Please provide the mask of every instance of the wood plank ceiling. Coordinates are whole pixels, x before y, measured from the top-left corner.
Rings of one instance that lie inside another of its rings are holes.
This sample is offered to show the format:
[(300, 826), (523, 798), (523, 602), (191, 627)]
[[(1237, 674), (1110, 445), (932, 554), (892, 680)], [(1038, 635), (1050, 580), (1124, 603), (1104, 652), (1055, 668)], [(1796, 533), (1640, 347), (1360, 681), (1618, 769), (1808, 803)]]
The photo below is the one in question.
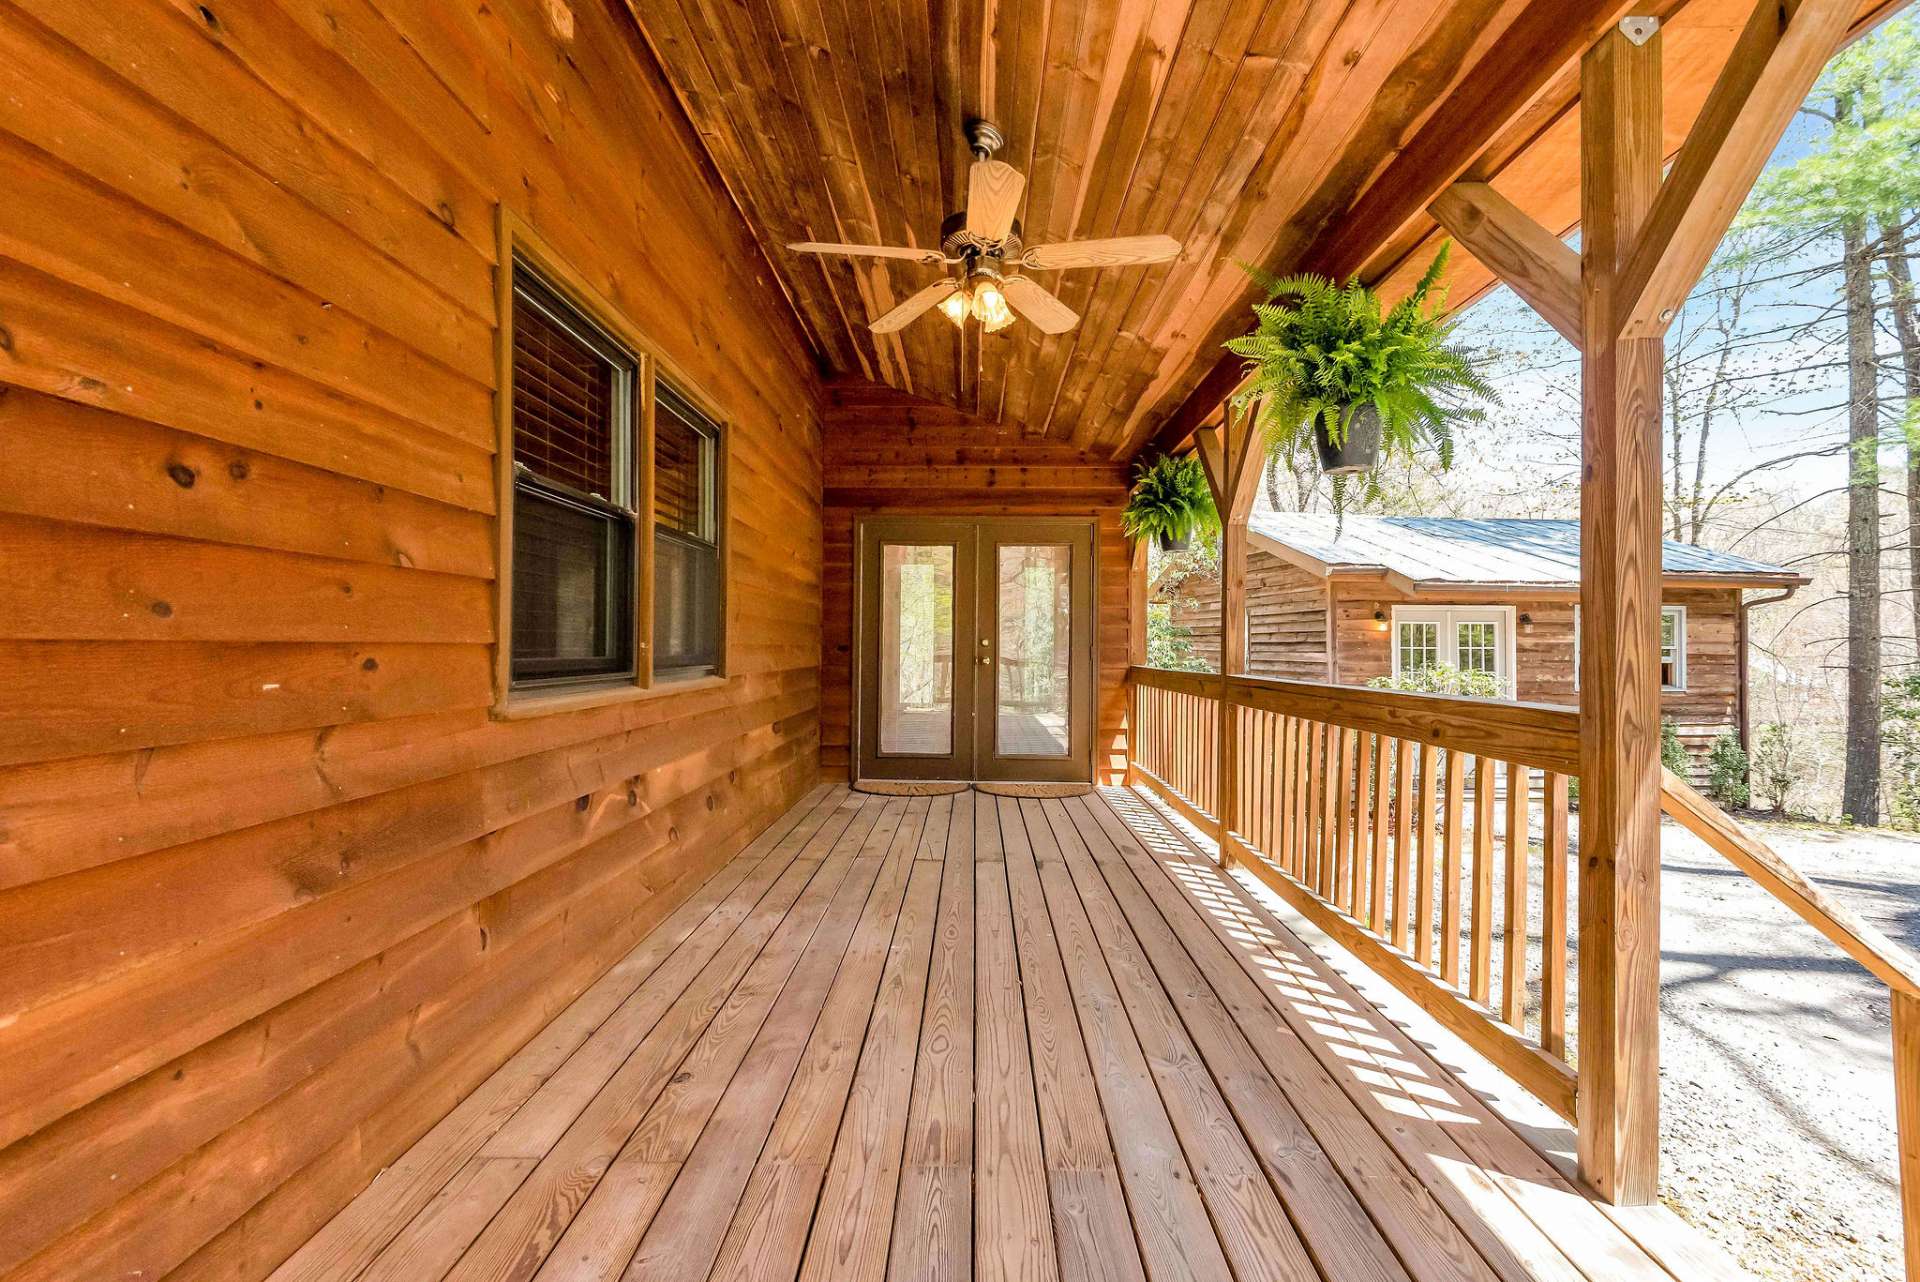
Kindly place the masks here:
[[(1500, 168), (1568, 126), (1574, 81), (1564, 71), (1592, 36), (1627, 10), (1673, 15), (1684, 0), (1630, 6), (1618, 0), (628, 0), (830, 372), (875, 380), (1085, 448), (1129, 456), (1172, 421), (1218, 402), (1222, 341), (1247, 327), (1254, 292), (1238, 263), (1384, 272), (1409, 251), (1433, 248), (1425, 204), (1447, 183), (1495, 158)], [(1009, 139), (1002, 157), (1028, 175), (1021, 218), (1027, 243), (1166, 232), (1186, 246), (1178, 261), (1157, 266), (1039, 274), (1083, 320), (1052, 338), (1023, 322), (990, 336), (929, 314), (896, 335), (874, 336), (866, 323), (935, 278), (938, 269), (905, 262), (804, 257), (783, 248), (798, 239), (936, 247), (942, 218), (963, 206), (968, 162), (965, 121), (992, 119)], [(1673, 112), (1683, 130), (1746, 13), (1749, 0), (1693, 0), (1713, 34)], [(1554, 144), (1565, 194), (1577, 190), (1577, 137)]]

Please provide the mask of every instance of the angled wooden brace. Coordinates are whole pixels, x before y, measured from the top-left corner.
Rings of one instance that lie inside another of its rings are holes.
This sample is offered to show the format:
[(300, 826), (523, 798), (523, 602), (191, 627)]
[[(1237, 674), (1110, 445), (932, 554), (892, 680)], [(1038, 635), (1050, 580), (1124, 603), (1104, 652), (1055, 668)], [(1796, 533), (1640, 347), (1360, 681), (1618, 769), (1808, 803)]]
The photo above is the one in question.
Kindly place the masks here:
[(1579, 254), (1486, 183), (1460, 182), (1439, 194), (1428, 211), (1448, 233), (1577, 348), (1583, 341)]
[(1615, 289), (1613, 307), (1615, 333), (1627, 338), (1661, 337), (1701, 275), (1791, 119), (1844, 36), (1857, 6), (1852, 0), (1760, 0), (1658, 192)]

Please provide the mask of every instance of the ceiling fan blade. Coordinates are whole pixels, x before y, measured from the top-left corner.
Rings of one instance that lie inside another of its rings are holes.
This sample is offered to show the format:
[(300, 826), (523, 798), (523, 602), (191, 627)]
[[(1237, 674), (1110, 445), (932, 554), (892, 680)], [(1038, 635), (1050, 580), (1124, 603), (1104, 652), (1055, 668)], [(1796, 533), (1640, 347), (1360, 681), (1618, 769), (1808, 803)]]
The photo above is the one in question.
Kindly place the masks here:
[(970, 169), (965, 229), (986, 240), (997, 241), (1008, 237), (1025, 185), (1025, 177), (1010, 165), (996, 160), (976, 160)]
[(870, 328), (877, 333), (890, 333), (899, 330), (957, 290), (958, 284), (950, 278), (944, 278), (915, 293), (872, 322)]
[(1024, 250), (1021, 265), (1028, 269), (1048, 270), (1068, 268), (1142, 265), (1168, 261), (1178, 256), (1182, 248), (1181, 243), (1166, 235), (1142, 235), (1062, 243), (1031, 247)]
[(933, 264), (945, 263), (946, 259), (940, 251), (932, 249), (819, 242), (794, 242), (787, 245), (790, 250), (803, 253), (844, 255), (903, 259)]
[(1028, 278), (1016, 276), (1003, 279), (1002, 286), (1006, 299), (1015, 311), (1046, 334), (1062, 333), (1074, 327), (1080, 318), (1073, 310), (1039, 284)]

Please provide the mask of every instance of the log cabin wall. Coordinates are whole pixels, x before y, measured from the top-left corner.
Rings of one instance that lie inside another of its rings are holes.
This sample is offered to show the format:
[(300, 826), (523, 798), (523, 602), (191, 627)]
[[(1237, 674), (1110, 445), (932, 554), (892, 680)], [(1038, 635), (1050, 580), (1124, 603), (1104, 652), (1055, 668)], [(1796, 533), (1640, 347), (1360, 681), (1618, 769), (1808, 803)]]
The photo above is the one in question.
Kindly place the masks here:
[[(1316, 682), (1329, 682), (1328, 588), (1322, 579), (1263, 551), (1251, 550), (1248, 557), (1246, 603), (1248, 635), (1247, 668), (1250, 675)], [(1215, 579), (1195, 578), (1166, 588), (1172, 623), (1191, 632), (1188, 641), (1196, 654), (1217, 670), (1220, 650), (1219, 592)]]
[(824, 524), (821, 704), (821, 769), (827, 777), (844, 780), (849, 772), (855, 521), (860, 515), (893, 513), (1093, 517), (1097, 524), (1097, 649), (1095, 769), (1103, 779), (1118, 779), (1124, 772), (1129, 605), (1128, 582), (1130, 546), (1118, 527), (1128, 488), (1127, 466), (1058, 442), (1025, 438), (1016, 430), (876, 384), (850, 381), (829, 384), (825, 410)]
[[(1359, 686), (1392, 670), (1391, 629), (1374, 618), (1377, 611), (1391, 619), (1393, 606), (1405, 600), (1323, 580), (1265, 550), (1252, 550), (1248, 564), (1249, 672), (1254, 675), (1324, 682), (1329, 641), (1335, 658), (1333, 682)], [(1661, 693), (1662, 715), (1673, 719), (1679, 738), (1700, 764), (1716, 737), (1740, 733), (1739, 594), (1736, 590), (1668, 587), (1662, 601), (1686, 607), (1686, 688)], [(1514, 594), (1425, 592), (1419, 598), (1420, 605), (1505, 605), (1515, 609), (1516, 698), (1526, 701), (1575, 705), (1575, 601), (1570, 597), (1530, 597)], [(1188, 630), (1195, 653), (1216, 664), (1219, 651), (1218, 586), (1212, 579), (1193, 578), (1166, 591), (1177, 599), (1170, 617)], [(1330, 630), (1325, 602), (1333, 602)]]
[[(244, 0), (93, 5), (31, 0), (0, 15), (0, 148), (10, 211), (0, 227), (0, 561), (7, 565), (0, 773), (0, 1273), (10, 1279), (259, 1278), (818, 777), (820, 383), (802, 333), (629, 19), (606, 3)], [(520, 721), (492, 720), (496, 202), (521, 215), (729, 416), (730, 678), (708, 688)]]

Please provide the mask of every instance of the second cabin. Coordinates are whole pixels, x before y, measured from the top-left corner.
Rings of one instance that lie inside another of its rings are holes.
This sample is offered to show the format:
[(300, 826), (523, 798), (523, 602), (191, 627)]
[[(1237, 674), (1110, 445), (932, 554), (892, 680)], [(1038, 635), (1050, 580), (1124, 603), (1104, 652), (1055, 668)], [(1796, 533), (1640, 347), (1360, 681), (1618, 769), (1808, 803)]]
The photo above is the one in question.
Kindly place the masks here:
[[(1490, 675), (1504, 699), (1574, 705), (1578, 695), (1579, 527), (1573, 519), (1499, 519), (1255, 513), (1248, 522), (1246, 671), (1253, 675), (1358, 686), (1440, 665)], [(1779, 600), (1810, 581), (1803, 575), (1755, 560), (1669, 540), (1663, 546), (1660, 709), (1696, 760), (1724, 733), (1748, 741), (1748, 608)], [(1220, 620), (1217, 579), (1191, 571), (1181, 577), (1162, 576), (1153, 592), (1200, 661), (1217, 671)]]

